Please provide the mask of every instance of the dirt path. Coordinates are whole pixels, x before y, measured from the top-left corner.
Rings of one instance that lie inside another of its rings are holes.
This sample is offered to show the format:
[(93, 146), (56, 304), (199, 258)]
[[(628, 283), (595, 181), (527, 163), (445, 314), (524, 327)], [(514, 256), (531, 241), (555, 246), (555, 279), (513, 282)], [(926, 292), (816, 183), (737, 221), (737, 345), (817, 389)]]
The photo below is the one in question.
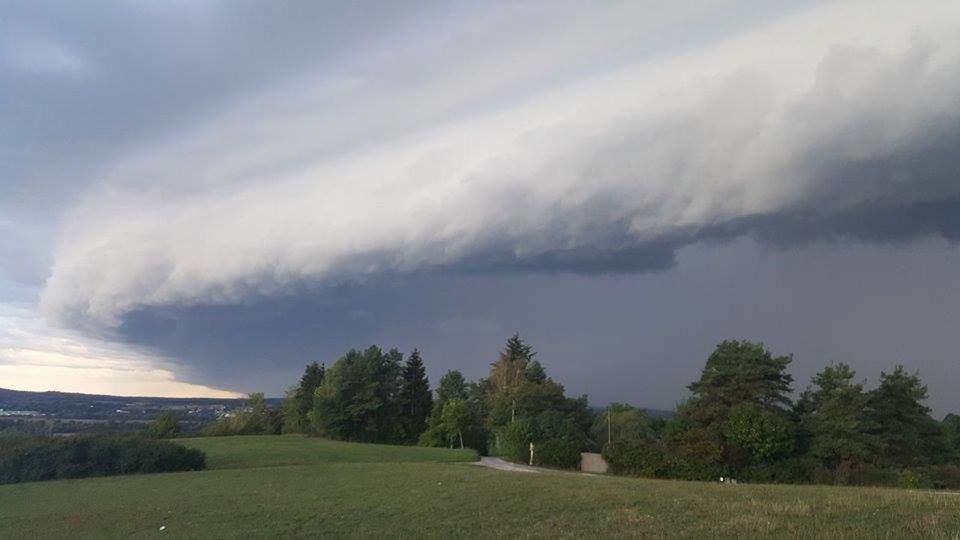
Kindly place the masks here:
[(494, 469), (512, 472), (531, 473), (540, 473), (541, 471), (533, 467), (507, 462), (499, 458), (491, 457), (481, 457), (479, 462), (474, 462), (474, 464)]

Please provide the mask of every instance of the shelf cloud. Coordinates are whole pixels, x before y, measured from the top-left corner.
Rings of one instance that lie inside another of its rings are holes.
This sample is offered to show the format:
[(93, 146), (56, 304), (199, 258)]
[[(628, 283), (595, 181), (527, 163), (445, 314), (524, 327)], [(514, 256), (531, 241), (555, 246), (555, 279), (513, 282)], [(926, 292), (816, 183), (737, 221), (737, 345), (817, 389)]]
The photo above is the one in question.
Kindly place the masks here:
[[(746, 235), (780, 247), (816, 240), (902, 241), (924, 236), (960, 238), (960, 162), (954, 150), (960, 146), (960, 8), (948, 2), (926, 2), (923, 9), (894, 2), (822, 4), (741, 31), (656, 54), (631, 54), (632, 38), (600, 25), (575, 33), (587, 52), (564, 40), (574, 24), (551, 21), (534, 35), (504, 35), (497, 19), (483, 20), (463, 48), (451, 50), (455, 37), (442, 35), (395, 50), (372, 50), (342, 65), (324, 65), (233, 102), (184, 130), (124, 157), (68, 215), (42, 299), (48, 313), (75, 326), (117, 327), (130, 312), (157, 307), (231, 304), (252, 297), (280, 297), (304, 286), (354, 284), (389, 274), (441, 269), (465, 273), (513, 272), (638, 273), (669, 268), (679, 246)], [(571, 69), (580, 55), (623, 58), (602, 69)], [(603, 11), (610, 20), (638, 15), (618, 10)], [(428, 76), (432, 68), (453, 70), (443, 77)]]

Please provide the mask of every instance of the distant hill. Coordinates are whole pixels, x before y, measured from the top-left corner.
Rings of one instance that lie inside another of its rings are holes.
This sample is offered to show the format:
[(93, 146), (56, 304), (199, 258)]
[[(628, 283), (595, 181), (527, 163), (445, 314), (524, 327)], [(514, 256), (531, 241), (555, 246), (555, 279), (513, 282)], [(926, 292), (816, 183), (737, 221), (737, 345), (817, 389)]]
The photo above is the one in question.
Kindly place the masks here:
[[(149, 421), (162, 411), (169, 410), (179, 411), (185, 421), (201, 423), (214, 420), (223, 412), (243, 406), (244, 399), (141, 397), (117, 396), (59, 392), (55, 391), (35, 392), (12, 390), (0, 388), (0, 417), (98, 421)], [(269, 404), (278, 404), (281, 399), (268, 399)]]

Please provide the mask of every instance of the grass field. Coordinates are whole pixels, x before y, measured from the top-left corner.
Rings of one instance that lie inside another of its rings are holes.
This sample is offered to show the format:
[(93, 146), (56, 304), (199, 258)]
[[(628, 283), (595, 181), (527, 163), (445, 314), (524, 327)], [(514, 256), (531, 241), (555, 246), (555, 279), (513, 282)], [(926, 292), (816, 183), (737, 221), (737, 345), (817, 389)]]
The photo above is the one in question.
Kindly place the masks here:
[(456, 460), (473, 459), (469, 453), (410, 448), (382, 448), (292, 437), (246, 437), (184, 441), (209, 452), (212, 471), (92, 479), (0, 486), (0, 536), (13, 538), (62, 537), (336, 537), (468, 536), (473, 537), (786, 537), (954, 538), (960, 535), (960, 495), (885, 489), (742, 485), (646, 480), (562, 473), (520, 474), (491, 470)]
[(324, 463), (357, 462), (449, 462), (474, 461), (478, 458), (473, 450), (452, 450), (436, 448), (349, 443), (298, 436), (244, 436), (240, 437), (211, 437), (191, 439), (181, 439), (176, 441), (186, 446), (203, 450), (207, 455), (207, 466), (212, 469), (268, 467), (284, 465), (300, 465)]

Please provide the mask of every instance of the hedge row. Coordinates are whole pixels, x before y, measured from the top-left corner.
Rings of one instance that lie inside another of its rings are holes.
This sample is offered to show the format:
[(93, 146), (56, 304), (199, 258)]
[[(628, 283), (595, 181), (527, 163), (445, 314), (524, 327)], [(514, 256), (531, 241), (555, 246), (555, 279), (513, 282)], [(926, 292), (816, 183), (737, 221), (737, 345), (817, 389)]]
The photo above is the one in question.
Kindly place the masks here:
[(24, 437), (2, 437), (0, 441), (0, 484), (100, 476), (197, 470), (204, 469), (206, 465), (206, 455), (201, 451), (187, 448), (171, 442), (134, 437), (121, 438), (111, 437), (44, 438)]
[[(885, 486), (918, 489), (960, 489), (960, 465), (934, 465), (923, 467), (906, 468), (880, 467), (865, 465), (832, 469), (825, 468), (813, 460), (801, 458), (791, 458), (771, 463), (749, 465), (736, 474), (737, 480), (753, 483), (813, 484), (864, 486)], [(658, 478), (672, 478), (694, 480), (709, 480), (717, 478), (724, 473), (692, 468), (683, 460), (669, 454), (661, 442), (654, 440), (638, 440), (634, 441), (619, 441), (604, 447), (603, 454), (613, 474)]]

